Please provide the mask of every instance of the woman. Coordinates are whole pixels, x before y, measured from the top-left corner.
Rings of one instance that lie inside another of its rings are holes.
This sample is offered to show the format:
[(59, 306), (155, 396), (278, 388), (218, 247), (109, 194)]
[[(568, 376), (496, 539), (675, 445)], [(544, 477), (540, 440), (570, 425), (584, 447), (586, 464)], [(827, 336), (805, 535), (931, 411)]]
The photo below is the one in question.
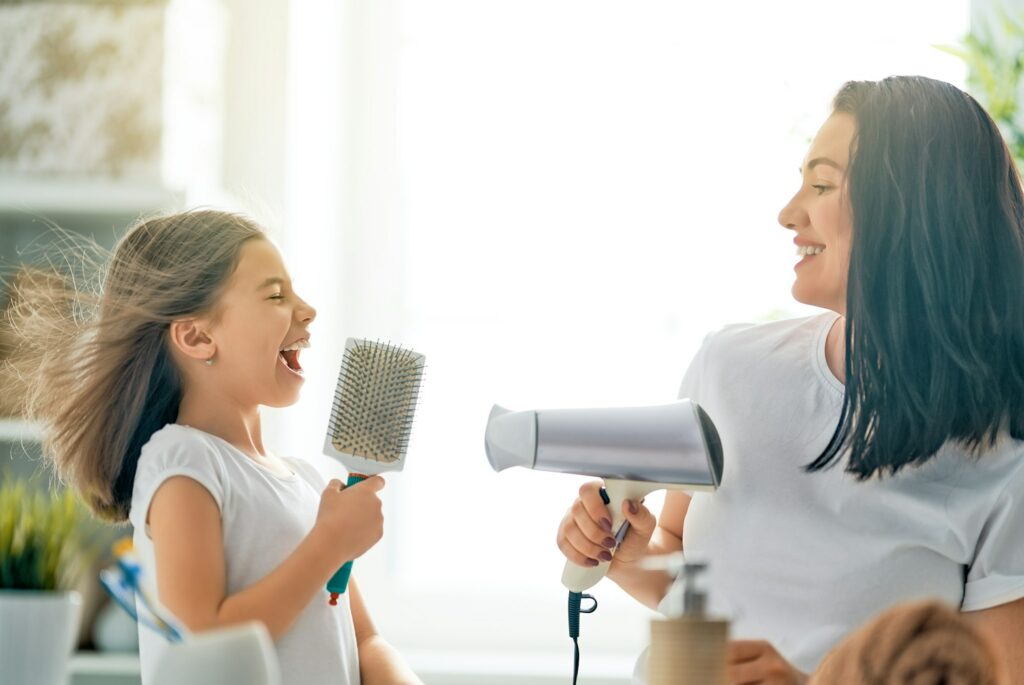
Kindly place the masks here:
[[(827, 310), (815, 316), (756, 325), (732, 325), (708, 335), (685, 375), (679, 395), (700, 402), (720, 429), (726, 461), (722, 487), (714, 494), (669, 493), (658, 519), (639, 503), (623, 504), (632, 528), (616, 552), (607, 576), (640, 601), (655, 608), (668, 591), (664, 574), (639, 569), (638, 559), (681, 549), (709, 560), (712, 610), (732, 618), (729, 677), (732, 683), (802, 683), (831, 647), (865, 620), (898, 601), (935, 596), (952, 603), (995, 640), (1015, 682), (1024, 681), (1024, 206), (1019, 175), (992, 119), (970, 96), (947, 83), (921, 77), (892, 77), (876, 82), (849, 82), (841, 88), (800, 169), (801, 187), (779, 214), (800, 255), (792, 291), (796, 300)], [(599, 483), (588, 483), (559, 526), (558, 546), (571, 562), (589, 566), (611, 558), (610, 517), (598, 494)]]

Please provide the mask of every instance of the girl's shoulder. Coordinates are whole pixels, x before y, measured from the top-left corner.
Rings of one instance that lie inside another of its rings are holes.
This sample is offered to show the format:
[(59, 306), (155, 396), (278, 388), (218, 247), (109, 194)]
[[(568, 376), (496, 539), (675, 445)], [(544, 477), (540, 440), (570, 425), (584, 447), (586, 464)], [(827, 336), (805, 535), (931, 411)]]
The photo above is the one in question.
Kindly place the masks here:
[(199, 431), (177, 424), (168, 424), (155, 432), (143, 446), (136, 465), (129, 519), (136, 525), (135, 515), (148, 510), (150, 501), (160, 485), (170, 478), (177, 476), (186, 476), (196, 481), (209, 491), (219, 508), (223, 508), (230, 481), (225, 469), (225, 461), (213, 441)]
[(180, 424), (169, 423), (153, 433), (151, 437), (143, 446), (139, 457), (140, 461), (155, 462), (165, 466), (184, 463), (207, 463), (218, 459), (218, 448), (207, 434)]

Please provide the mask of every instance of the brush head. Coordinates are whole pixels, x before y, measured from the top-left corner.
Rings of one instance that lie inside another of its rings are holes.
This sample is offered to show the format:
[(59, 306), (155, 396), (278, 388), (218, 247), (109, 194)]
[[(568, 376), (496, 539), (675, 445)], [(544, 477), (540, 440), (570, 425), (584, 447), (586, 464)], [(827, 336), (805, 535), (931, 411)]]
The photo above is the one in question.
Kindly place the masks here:
[(367, 474), (401, 470), (409, 441), (425, 360), (423, 355), (394, 345), (349, 338), (341, 365), (323, 452), (340, 460), (351, 471)]

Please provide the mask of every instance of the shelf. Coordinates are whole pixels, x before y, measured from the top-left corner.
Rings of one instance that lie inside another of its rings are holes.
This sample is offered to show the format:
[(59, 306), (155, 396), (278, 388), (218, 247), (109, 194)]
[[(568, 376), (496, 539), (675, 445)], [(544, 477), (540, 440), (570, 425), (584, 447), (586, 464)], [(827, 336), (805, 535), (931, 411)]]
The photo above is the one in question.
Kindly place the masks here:
[(180, 209), (183, 201), (183, 195), (162, 187), (159, 183), (133, 180), (16, 176), (0, 175), (0, 212), (10, 213), (71, 214), (126, 214), (137, 215), (165, 209), (169, 210)]
[(139, 676), (140, 670), (139, 654), (135, 653), (79, 651), (72, 656), (69, 668), (70, 672), (75, 675), (135, 676)]
[(42, 440), (42, 433), (40, 427), (36, 424), (17, 418), (0, 418), (0, 442), (21, 442), (28, 441), (37, 442)]

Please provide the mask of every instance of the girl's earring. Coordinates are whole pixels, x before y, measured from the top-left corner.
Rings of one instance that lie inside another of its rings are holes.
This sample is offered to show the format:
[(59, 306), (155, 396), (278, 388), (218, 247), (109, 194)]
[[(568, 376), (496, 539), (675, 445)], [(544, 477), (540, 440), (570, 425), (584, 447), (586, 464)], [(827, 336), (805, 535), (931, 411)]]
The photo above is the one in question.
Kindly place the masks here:
[(212, 366), (214, 362), (213, 357), (212, 357), (205, 360), (205, 364), (208, 366)]

